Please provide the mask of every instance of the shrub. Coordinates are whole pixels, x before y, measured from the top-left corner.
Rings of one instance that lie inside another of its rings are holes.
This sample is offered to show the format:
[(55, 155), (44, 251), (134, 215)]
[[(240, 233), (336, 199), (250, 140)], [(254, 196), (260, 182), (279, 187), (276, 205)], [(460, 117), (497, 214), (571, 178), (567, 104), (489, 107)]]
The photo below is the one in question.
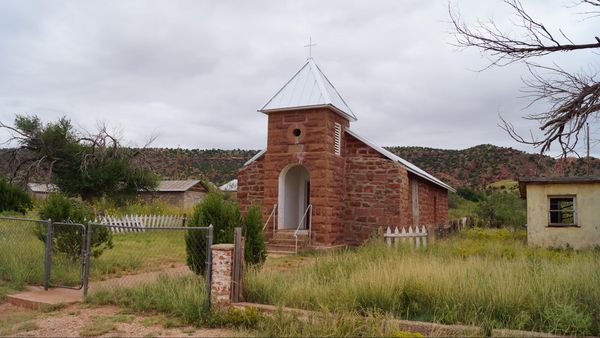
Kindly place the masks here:
[(264, 236), (262, 229), (262, 213), (260, 207), (256, 206), (252, 206), (248, 211), (246, 216), (244, 229), (245, 243), (244, 253), (246, 262), (251, 265), (262, 265), (266, 259), (266, 248)]
[[(42, 204), (39, 214), (42, 219), (50, 219), (54, 222), (63, 223), (74, 223), (86, 225), (95, 218), (92, 210), (86, 203), (76, 199), (70, 198), (61, 194), (51, 194)], [(54, 224), (54, 234), (52, 240), (52, 247), (54, 251), (64, 253), (72, 259), (76, 259), (80, 257), (83, 243), (82, 239), (85, 231), (81, 227), (61, 224)], [(101, 255), (104, 250), (112, 248), (112, 236), (107, 227), (95, 227), (92, 235), (91, 246), (90, 250), (93, 257), (97, 257)], [(36, 233), (38, 238), (45, 242), (46, 238), (46, 228), (38, 228)]]
[[(214, 191), (210, 191), (205, 197), (202, 202), (197, 205), (188, 223), (189, 227), (206, 227), (213, 224), (213, 244), (226, 243), (233, 243), (233, 229), (240, 224), (241, 217), (239, 209), (236, 203), (232, 201), (225, 201), (221, 193)], [(191, 230), (186, 233), (185, 241), (186, 245), (187, 263), (191, 270), (198, 274), (203, 274), (205, 270), (207, 238), (205, 230)]]
[(32, 208), (33, 204), (31, 199), (25, 192), (20, 189), (9, 184), (2, 178), (0, 178), (0, 212), (7, 211), (15, 211), (24, 214), (27, 210)]
[(516, 193), (508, 193), (492, 192), (485, 196), (485, 198), (479, 204), (476, 212), (485, 226), (496, 227), (501, 227), (506, 226), (516, 228), (523, 226), (526, 221), (526, 214), (523, 202)]

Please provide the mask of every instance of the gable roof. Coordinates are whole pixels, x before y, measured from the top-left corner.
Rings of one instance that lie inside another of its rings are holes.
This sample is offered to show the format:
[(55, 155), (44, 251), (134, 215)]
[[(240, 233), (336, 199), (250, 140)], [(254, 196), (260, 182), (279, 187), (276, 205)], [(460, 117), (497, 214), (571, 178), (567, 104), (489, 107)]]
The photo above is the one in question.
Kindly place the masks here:
[(255, 161), (261, 157), (266, 153), (267, 149), (263, 149), (257, 153), (251, 158), (247, 161), (245, 162), (243, 166), (246, 166), (250, 164)]
[(408, 161), (375, 144), (371, 142), (354, 132), (349, 129), (346, 129), (345, 132), (362, 142), (369, 146), (387, 158), (395, 162), (398, 162), (405, 166), (408, 171), (427, 180), (452, 192), (456, 192), (456, 190), (427, 172)]
[(351, 121), (358, 120), (352, 111), (336, 89), (316, 64), (312, 58), (308, 58), (306, 62), (298, 72), (258, 111), (265, 113), (280, 111), (321, 107), (327, 107)]
[(197, 184), (202, 182), (199, 180), (162, 180), (158, 182), (158, 185), (155, 191), (160, 192), (183, 192), (188, 190)]
[(47, 193), (58, 192), (59, 188), (54, 184), (50, 183), (27, 183), (27, 187), (31, 192), (36, 193)]
[(222, 191), (229, 192), (233, 192), (237, 191), (238, 184), (238, 180), (236, 179), (234, 179), (220, 186), (219, 189)]

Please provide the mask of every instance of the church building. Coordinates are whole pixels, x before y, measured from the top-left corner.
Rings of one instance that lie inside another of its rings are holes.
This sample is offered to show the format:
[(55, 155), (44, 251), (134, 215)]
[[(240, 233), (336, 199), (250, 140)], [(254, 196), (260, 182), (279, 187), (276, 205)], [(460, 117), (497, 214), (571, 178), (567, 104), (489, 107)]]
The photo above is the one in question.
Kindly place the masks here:
[(382, 227), (394, 227), (425, 226), (432, 235), (434, 228), (448, 222), (448, 194), (453, 188), (411, 163), (372, 143), (352, 130), (349, 124), (358, 120), (351, 109), (310, 56), (301, 68), (259, 111), (268, 116), (268, 134), (267, 147), (245, 163), (238, 173), (237, 199), (244, 213), (252, 204), (262, 207), (266, 235), (271, 244), (279, 243), (283, 246), (299, 243), (301, 247), (325, 248), (360, 245)]

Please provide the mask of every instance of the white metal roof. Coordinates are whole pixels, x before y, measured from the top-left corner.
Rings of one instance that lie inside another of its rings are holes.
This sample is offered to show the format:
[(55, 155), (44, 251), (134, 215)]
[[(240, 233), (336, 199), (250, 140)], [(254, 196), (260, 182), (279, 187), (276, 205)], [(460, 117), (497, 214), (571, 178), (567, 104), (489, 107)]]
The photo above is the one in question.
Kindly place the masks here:
[(233, 192), (237, 191), (238, 184), (238, 180), (236, 179), (234, 179), (220, 186), (219, 189), (222, 191), (229, 192)]
[(195, 185), (201, 182), (200, 180), (160, 180), (157, 185), (156, 191), (161, 192), (177, 192), (186, 191)]
[(49, 183), (28, 183), (27, 186), (30, 191), (36, 193), (47, 193), (58, 192), (59, 190), (57, 186), (53, 184)]
[(244, 164), (244, 166), (246, 166), (263, 156), (265, 154), (267, 149), (264, 149), (260, 151), (247, 161)]
[(349, 129), (346, 129), (345, 132), (366, 144), (384, 156), (393, 161), (398, 162), (405, 166), (408, 171), (453, 192), (456, 192), (456, 190), (450, 186), (410, 162), (371, 142), (359, 135)]
[(328, 107), (352, 121), (358, 120), (355, 115), (333, 85), (316, 64), (312, 58), (309, 58), (299, 71), (258, 111), (265, 113), (287, 110), (320, 107)]

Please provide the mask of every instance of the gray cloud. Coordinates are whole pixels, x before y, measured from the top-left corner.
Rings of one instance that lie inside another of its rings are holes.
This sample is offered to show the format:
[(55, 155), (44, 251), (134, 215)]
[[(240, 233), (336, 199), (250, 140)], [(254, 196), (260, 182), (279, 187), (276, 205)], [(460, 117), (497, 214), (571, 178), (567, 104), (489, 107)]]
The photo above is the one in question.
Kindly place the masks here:
[[(256, 112), (301, 66), (306, 56), (303, 46), (311, 34), (317, 44), (312, 55), (358, 116), (352, 128), (381, 145), (415, 145), (445, 148), (462, 148), (484, 143), (489, 143), (531, 150), (513, 142), (497, 126), (499, 113), (516, 123), (519, 130), (525, 131), (536, 126), (520, 119), (528, 101), (520, 97), (522, 66), (516, 65), (476, 72), (487, 64), (485, 58), (474, 50), (458, 51), (450, 45), (447, 5), (445, 1), (240, 1), (98, 1), (94, 2), (56, 1), (23, 2), (6, 0), (0, 3), (0, 121), (11, 121), (16, 113), (35, 113), (47, 121), (65, 115), (83, 127), (92, 129), (98, 121), (104, 121), (123, 132), (123, 136), (133, 144), (142, 145), (153, 134), (159, 135), (155, 146), (202, 148), (262, 148), (266, 142), (266, 116)], [(581, 21), (574, 10), (565, 9), (566, 2), (535, 0), (525, 4), (550, 26), (562, 27), (575, 39), (584, 41), (594, 34), (593, 20)], [(492, 16), (506, 24), (508, 11), (498, 2), (490, 0), (475, 2), (459, 1), (466, 20)], [(570, 70), (585, 67), (598, 56), (587, 53), (575, 53), (545, 59), (541, 62), (559, 62)]]

